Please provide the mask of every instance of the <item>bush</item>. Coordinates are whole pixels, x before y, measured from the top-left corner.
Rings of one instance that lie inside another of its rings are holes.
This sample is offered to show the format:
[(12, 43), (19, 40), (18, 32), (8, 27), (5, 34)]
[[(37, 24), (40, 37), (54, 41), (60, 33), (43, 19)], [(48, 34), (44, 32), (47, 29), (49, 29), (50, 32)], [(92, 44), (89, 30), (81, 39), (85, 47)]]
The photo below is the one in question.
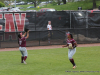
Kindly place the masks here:
[(1, 2), (0, 3), (0, 7), (5, 7), (5, 4)]

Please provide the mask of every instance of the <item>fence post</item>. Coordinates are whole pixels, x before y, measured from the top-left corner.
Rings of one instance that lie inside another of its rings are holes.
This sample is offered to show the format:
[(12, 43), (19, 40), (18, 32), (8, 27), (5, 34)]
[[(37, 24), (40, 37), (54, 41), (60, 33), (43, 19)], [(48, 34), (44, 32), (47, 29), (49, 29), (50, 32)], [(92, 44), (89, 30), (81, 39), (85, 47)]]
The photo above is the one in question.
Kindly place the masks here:
[(40, 45), (40, 30), (39, 32), (39, 47)]
[[(78, 38), (79, 40), (78, 33), (78, 29), (76, 29), (77, 31), (77, 42), (79, 41)], [(75, 29), (74, 28), (74, 30), (75, 30)]]
[(71, 10), (70, 12), (70, 30), (71, 28)]
[(86, 33), (87, 35), (86, 36), (88, 37), (88, 33), (89, 29), (86, 29)]
[(38, 12), (35, 12), (35, 32), (36, 30), (36, 13)]
[(88, 12), (86, 10), (86, 28), (88, 28)]

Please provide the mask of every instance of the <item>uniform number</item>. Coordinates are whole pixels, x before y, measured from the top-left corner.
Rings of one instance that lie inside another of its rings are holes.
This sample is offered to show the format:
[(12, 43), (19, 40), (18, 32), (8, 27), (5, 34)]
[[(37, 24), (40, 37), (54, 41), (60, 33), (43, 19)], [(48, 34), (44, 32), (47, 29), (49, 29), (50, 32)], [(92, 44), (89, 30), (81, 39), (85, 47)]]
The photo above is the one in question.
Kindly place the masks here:
[(19, 41), (20, 46), (22, 43), (22, 41)]

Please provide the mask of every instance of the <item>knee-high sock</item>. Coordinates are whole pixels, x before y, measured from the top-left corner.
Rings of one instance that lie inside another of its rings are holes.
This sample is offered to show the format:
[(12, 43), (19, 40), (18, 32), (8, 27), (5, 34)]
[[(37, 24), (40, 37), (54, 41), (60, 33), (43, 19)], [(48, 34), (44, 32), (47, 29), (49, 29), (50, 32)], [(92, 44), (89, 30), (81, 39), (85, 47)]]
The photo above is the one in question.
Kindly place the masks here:
[(74, 65), (72, 66), (75, 66), (75, 63), (73, 58), (71, 60), (70, 58), (70, 62)]
[(21, 62), (23, 62), (24, 58), (24, 56), (21, 56)]
[(27, 58), (27, 57), (26, 55), (24, 58), (24, 62)]

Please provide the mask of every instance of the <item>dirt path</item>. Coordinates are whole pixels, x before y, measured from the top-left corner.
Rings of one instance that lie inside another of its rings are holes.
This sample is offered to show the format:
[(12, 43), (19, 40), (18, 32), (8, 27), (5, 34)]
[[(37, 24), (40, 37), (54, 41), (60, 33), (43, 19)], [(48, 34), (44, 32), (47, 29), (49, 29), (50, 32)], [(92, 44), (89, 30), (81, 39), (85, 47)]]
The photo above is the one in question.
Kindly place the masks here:
[[(51, 49), (58, 48), (62, 48), (62, 45), (52, 45), (48, 46), (39, 46), (31, 47), (27, 47), (26, 46), (27, 50), (31, 50), (44, 49)], [(100, 43), (95, 43), (93, 44), (78, 44), (78, 47), (87, 47), (96, 46), (100, 46)], [(1, 48), (0, 51), (18, 51), (20, 49), (18, 48)]]

